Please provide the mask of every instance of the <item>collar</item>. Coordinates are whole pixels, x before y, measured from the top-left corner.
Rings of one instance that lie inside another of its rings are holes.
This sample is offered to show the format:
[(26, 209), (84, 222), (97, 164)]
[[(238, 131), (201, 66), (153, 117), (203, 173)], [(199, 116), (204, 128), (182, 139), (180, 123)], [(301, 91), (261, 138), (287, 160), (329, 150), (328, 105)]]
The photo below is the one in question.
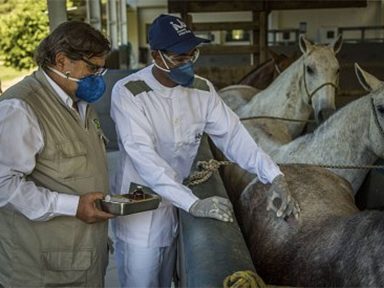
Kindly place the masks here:
[[(41, 70), (49, 83), (58, 96), (66, 106), (72, 109), (73, 109), (73, 101), (71, 97), (52, 79), (46, 73), (42, 68)], [(79, 111), (81, 111), (85, 110), (87, 106), (87, 102), (83, 101), (84, 100), (79, 100), (77, 103)]]

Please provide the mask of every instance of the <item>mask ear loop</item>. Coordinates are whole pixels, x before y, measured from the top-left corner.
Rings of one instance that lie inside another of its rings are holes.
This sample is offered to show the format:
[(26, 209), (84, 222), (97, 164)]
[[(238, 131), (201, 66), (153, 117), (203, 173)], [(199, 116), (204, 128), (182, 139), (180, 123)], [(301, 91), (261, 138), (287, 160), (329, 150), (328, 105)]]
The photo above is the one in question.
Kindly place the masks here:
[(196, 49), (196, 53), (195, 51), (196, 55), (194, 55), (194, 59), (192, 59), (192, 62), (195, 63), (198, 59), (200, 55), (200, 51), (197, 47)]
[(165, 65), (168, 70), (170, 70), (170, 69), (164, 58), (164, 57), (161, 51), (159, 49), (158, 51), (160, 56), (162, 60), (164, 65)]
[(71, 72), (67, 71), (64, 73), (57, 70), (52, 67), (48, 66), (47, 67), (48, 69), (55, 73), (63, 78), (73, 81), (78, 82), (80, 81), (80, 79), (74, 78), (69, 76)]
[(169, 73), (170, 71), (169, 67), (164, 60), (163, 56), (160, 51), (159, 49), (158, 51), (162, 60), (164, 64), (168, 69), (166, 69), (158, 65), (154, 59), (152, 61), (157, 68), (165, 72)]

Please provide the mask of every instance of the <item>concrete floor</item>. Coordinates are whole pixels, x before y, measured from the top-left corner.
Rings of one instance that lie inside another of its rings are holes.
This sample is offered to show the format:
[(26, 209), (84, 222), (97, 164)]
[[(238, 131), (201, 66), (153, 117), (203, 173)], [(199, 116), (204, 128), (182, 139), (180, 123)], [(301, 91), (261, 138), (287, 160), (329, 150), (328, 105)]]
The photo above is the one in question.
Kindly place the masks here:
[[(105, 279), (105, 288), (116, 288), (120, 287), (117, 271), (116, 264), (114, 256), (115, 255), (109, 254), (109, 262)], [(111, 228), (109, 228), (109, 237), (112, 239), (114, 239), (113, 234), (112, 236)]]

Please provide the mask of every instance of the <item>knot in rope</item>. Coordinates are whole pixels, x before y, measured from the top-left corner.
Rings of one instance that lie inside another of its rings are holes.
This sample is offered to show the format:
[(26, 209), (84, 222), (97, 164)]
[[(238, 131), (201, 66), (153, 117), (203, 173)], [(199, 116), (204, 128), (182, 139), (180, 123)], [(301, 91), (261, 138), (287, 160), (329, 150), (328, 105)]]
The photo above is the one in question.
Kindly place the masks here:
[(223, 282), (223, 287), (226, 288), (264, 288), (268, 287), (266, 285), (259, 275), (252, 271), (246, 270), (248, 271), (238, 271), (226, 277)]
[(196, 171), (192, 173), (190, 177), (185, 181), (185, 185), (190, 186), (192, 186), (197, 185), (206, 181), (207, 181), (218, 168), (223, 165), (231, 165), (232, 162), (228, 161), (218, 161), (214, 159), (210, 159), (209, 161), (198, 161), (196, 166), (201, 171)]

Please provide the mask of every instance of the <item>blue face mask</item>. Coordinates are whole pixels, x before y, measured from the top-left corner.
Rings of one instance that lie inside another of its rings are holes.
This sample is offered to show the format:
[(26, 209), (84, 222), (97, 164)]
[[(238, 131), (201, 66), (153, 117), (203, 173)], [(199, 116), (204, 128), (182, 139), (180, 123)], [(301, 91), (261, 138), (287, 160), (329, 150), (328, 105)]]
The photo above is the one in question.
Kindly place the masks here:
[(176, 83), (182, 86), (186, 87), (190, 86), (193, 82), (194, 78), (194, 72), (193, 63), (190, 61), (174, 68), (170, 69), (168, 74), (170, 79)]
[(77, 98), (85, 101), (88, 103), (93, 103), (100, 99), (105, 91), (106, 85), (102, 76), (100, 75), (92, 75), (79, 79), (72, 77), (61, 72), (51, 67), (47, 67), (52, 71), (64, 78), (77, 82), (78, 84), (75, 94)]
[(163, 68), (160, 66), (155, 62), (154, 63), (155, 66), (161, 70), (162, 70), (168, 73), (169, 78), (174, 82), (182, 86), (187, 87), (191, 85), (193, 83), (194, 79), (194, 73), (193, 62), (189, 61), (185, 63), (173, 68), (169, 68), (169, 67), (163, 57), (162, 52), (158, 51), (164, 64), (168, 69)]
[(99, 76), (92, 75), (82, 78), (77, 81), (78, 85), (76, 92), (76, 97), (89, 103), (93, 103), (100, 99), (104, 93), (106, 88), (106, 85), (102, 76)]

